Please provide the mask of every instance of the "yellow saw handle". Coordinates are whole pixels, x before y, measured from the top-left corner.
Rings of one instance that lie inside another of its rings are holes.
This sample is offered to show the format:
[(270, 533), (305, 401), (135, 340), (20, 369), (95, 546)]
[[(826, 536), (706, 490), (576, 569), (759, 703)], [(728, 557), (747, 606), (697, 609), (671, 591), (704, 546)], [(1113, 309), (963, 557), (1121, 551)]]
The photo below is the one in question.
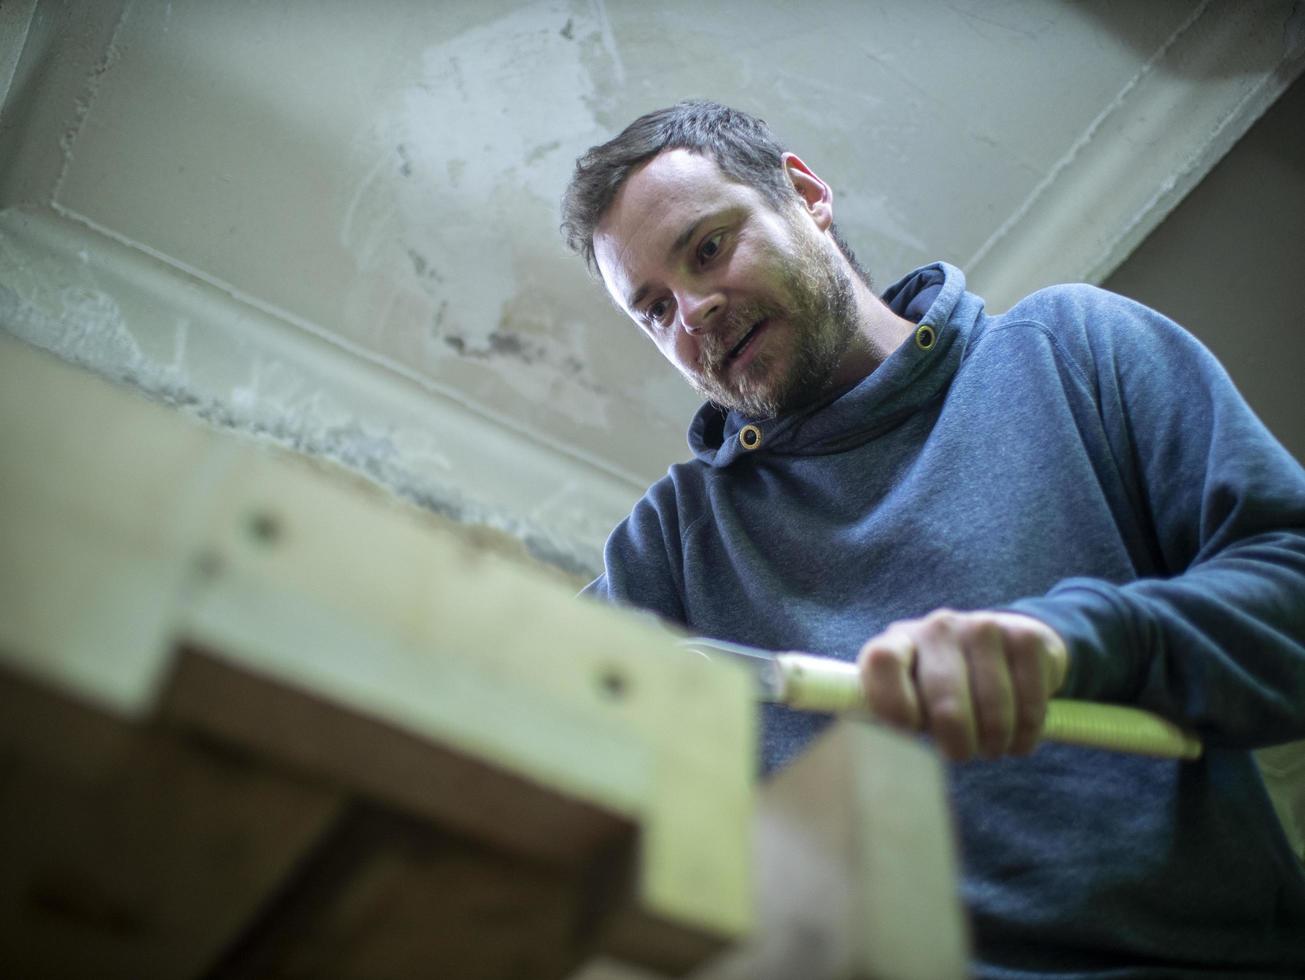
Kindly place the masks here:
[[(1141, 709), (1082, 701), (1053, 699), (1049, 703), (1042, 736), (1045, 740), (1165, 758), (1196, 759), (1203, 749), (1200, 739), (1163, 718)], [(780, 702), (799, 710), (837, 714), (865, 712), (867, 706), (859, 669), (854, 663), (806, 654), (784, 653), (776, 656), (775, 661), (780, 679)]]

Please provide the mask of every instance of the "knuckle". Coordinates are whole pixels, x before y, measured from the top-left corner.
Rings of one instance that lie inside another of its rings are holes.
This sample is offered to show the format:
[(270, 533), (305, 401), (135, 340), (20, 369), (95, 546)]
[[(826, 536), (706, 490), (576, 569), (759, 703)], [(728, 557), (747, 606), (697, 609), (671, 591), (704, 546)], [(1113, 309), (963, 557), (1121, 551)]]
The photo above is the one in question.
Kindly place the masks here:
[(968, 620), (961, 625), (962, 637), (967, 646), (984, 654), (1001, 651), (1003, 644), (1003, 632), (1000, 626), (991, 619), (976, 617)]
[(1031, 617), (1021, 615), (1005, 614), (1002, 619), (1003, 627), (1013, 645), (1026, 655), (1039, 656), (1049, 653), (1059, 642), (1059, 637), (1050, 627), (1038, 620)]
[(948, 730), (966, 730), (969, 726), (970, 716), (957, 697), (941, 697), (933, 700), (929, 706), (929, 715), (931, 727)]
[(896, 667), (902, 663), (902, 656), (898, 647), (881, 638), (876, 638), (863, 645), (858, 656), (858, 660), (862, 668), (868, 670), (882, 670), (887, 667)]
[(1006, 627), (1012, 643), (1020, 652), (1031, 655), (1036, 655), (1045, 649), (1046, 637), (1042, 631), (1023, 621), (1019, 621)]
[(943, 606), (933, 610), (924, 617), (922, 622), (932, 626), (951, 624), (955, 621), (962, 615), (949, 607)]
[(927, 643), (936, 644), (954, 642), (958, 635), (958, 614), (948, 608), (941, 608), (933, 611), (918, 621), (917, 631), (922, 639)]

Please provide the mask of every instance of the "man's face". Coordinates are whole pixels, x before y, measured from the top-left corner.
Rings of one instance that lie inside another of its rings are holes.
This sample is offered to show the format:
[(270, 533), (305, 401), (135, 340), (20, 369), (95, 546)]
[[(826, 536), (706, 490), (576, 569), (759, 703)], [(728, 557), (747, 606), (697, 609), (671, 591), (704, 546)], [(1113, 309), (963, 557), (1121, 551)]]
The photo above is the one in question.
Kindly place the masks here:
[(597, 263), (611, 296), (643, 329), (700, 394), (718, 404), (760, 418), (775, 416), (817, 398), (829, 385), (856, 331), (852, 286), (819, 219), (803, 208), (795, 196), (793, 207), (777, 210), (757, 190), (728, 179), (711, 158), (683, 150), (669, 150), (652, 159), (629, 176), (596, 229), (594, 241)]

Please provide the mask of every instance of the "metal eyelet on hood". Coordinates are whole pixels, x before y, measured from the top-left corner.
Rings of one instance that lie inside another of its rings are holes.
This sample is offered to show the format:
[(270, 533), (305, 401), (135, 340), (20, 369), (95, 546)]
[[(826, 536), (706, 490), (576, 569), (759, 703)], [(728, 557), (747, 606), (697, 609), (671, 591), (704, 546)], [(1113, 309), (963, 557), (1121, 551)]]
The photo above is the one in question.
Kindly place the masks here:
[(937, 339), (937, 333), (935, 329), (932, 325), (925, 323), (918, 324), (914, 337), (916, 347), (923, 351), (928, 351), (934, 347)]
[(764, 436), (762, 429), (758, 426), (754, 424), (749, 424), (744, 426), (739, 430), (738, 439), (741, 446), (744, 450), (751, 451), (758, 449), (762, 444)]

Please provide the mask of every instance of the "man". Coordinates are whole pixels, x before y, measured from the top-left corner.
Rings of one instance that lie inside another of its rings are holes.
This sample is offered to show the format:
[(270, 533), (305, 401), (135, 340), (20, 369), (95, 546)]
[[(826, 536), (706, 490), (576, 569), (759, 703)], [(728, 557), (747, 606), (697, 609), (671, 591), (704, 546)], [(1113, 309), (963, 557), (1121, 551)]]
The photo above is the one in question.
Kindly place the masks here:
[[(915, 271), (878, 297), (835, 229), (831, 189), (752, 116), (709, 103), (685, 103), (647, 115), (580, 159), (564, 202), (564, 231), (615, 300), (706, 399), (688, 433), (695, 460), (672, 467), (611, 535), (592, 595), (647, 608), (701, 635), (859, 660), (875, 715), (901, 728), (928, 733), (948, 759), (980, 976), (1298, 976), (1305, 973), (1305, 880), (1275, 820), (1249, 748), (1305, 737), (1305, 473), (1259, 424), (1210, 354), (1157, 312), (1088, 286), (1053, 287), (990, 317), (957, 270), (942, 263)], [(1202, 761), (1186, 764), (1037, 742), (1050, 695), (1056, 694), (1144, 706), (1197, 731), (1208, 745)], [(797, 753), (826, 720), (774, 708), (765, 718), (763, 757), (769, 769)]]

